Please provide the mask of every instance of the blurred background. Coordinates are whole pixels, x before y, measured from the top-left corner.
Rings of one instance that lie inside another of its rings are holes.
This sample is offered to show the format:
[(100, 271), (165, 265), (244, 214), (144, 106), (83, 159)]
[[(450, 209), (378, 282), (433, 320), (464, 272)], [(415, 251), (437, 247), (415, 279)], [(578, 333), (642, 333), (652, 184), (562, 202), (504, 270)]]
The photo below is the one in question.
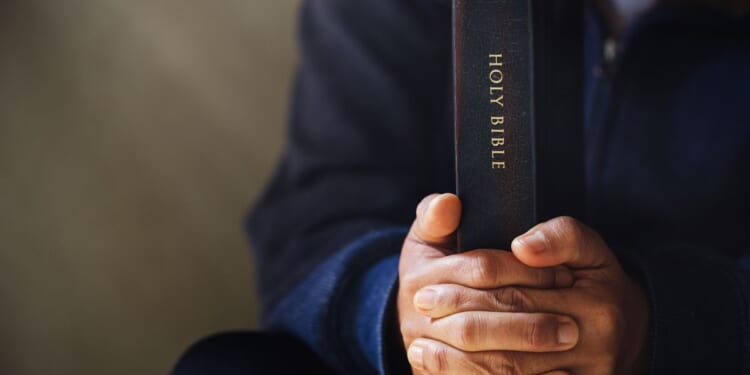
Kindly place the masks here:
[(167, 374), (181, 352), (192, 342), (215, 331), (255, 327), (257, 319), (252, 260), (242, 227), (243, 216), (260, 192), (278, 156), (285, 126), (286, 103), (295, 62), (294, 30), (297, 2), (292, 0), (128, 0), (0, 0), (0, 373), (13, 375), (70, 374)]

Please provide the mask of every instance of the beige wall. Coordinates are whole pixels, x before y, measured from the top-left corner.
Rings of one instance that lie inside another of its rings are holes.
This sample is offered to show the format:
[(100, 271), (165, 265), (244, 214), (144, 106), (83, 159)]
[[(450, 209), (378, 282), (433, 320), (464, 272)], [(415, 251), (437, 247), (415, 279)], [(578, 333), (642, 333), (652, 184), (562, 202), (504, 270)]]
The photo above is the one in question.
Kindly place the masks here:
[(286, 101), (294, 62), (293, 36), (296, 0), (4, 0), (0, 2), (0, 373), (17, 375), (68, 374), (165, 374), (188, 343), (213, 331), (254, 326), (257, 319), (250, 258), (241, 227), (243, 215), (269, 175), (283, 137)]

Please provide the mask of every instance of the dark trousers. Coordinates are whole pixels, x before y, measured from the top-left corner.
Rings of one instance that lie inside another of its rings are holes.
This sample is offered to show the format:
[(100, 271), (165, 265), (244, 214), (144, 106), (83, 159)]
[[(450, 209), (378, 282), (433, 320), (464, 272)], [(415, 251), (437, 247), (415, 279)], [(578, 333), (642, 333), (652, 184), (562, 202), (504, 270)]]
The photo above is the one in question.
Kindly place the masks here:
[(301, 342), (288, 335), (276, 333), (248, 332), (235, 332), (216, 335), (202, 340), (190, 347), (180, 359), (174, 369), (171, 375), (264, 375), (333, 374), (311, 350)]

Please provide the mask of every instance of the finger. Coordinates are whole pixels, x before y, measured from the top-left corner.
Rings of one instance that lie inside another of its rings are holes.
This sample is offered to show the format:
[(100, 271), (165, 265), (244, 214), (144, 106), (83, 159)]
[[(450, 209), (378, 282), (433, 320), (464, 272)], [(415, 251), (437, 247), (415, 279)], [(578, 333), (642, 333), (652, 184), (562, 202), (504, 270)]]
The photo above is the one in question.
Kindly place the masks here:
[(531, 268), (520, 262), (511, 252), (484, 249), (451, 255), (434, 260), (429, 266), (419, 270), (415, 277), (419, 279), (422, 285), (443, 284), (457, 284), (478, 289), (486, 289), (507, 286), (521, 286), (539, 288), (565, 288), (571, 286), (573, 282), (571, 271), (564, 267), (552, 268)]
[(597, 268), (606, 267), (612, 264), (614, 259), (612, 254), (602, 239), (594, 230), (574, 219), (569, 217), (559, 217), (536, 226), (513, 241), (512, 246), (513, 252), (520, 261), (531, 267), (546, 267), (564, 265), (574, 268)]
[(578, 293), (570, 289), (543, 289), (508, 287), (489, 290), (481, 290), (450, 284), (440, 284), (425, 287), (416, 292), (414, 299), (415, 309), (422, 314), (434, 319), (438, 319), (461, 313), (474, 312), (531, 313), (542, 313), (566, 315), (570, 314), (575, 315), (585, 312), (587, 306), (591, 306), (592, 300), (590, 296)]
[(429, 337), (443, 342), (461, 350), (470, 352), (491, 351), (555, 352), (568, 350), (577, 344), (579, 333), (577, 323), (571, 318), (566, 316), (540, 313), (515, 313), (473, 311), (457, 313), (440, 319), (433, 320), (425, 335)]
[(428, 286), (421, 289), (414, 295), (413, 302), (415, 309), (423, 315), (436, 319), (462, 312), (478, 311), (499, 312), (550, 313), (557, 310), (550, 310), (550, 306), (564, 306), (567, 302), (566, 293), (560, 293), (556, 290), (540, 290), (525, 288), (507, 287), (485, 290), (470, 288), (455, 284), (438, 284)]
[(529, 353), (509, 352), (485, 352), (475, 353), (462, 351), (438, 341), (427, 339), (416, 339), (408, 349), (407, 356), (412, 367), (418, 372), (424, 372), (433, 375), (505, 374), (534, 375), (546, 372), (561, 367), (555, 363), (560, 361), (558, 357), (550, 356), (543, 357)]
[(436, 319), (463, 312), (480, 311), (492, 312), (537, 313), (562, 313), (564, 309), (570, 309), (571, 304), (584, 302), (568, 290), (548, 290), (528, 288), (508, 287), (486, 290), (475, 289), (453, 284), (438, 284), (428, 286), (421, 289), (415, 294), (413, 303), (416, 310), (426, 316)]
[(459, 224), (461, 212), (461, 204), (459, 198), (453, 194), (434, 194), (427, 197), (421, 201), (417, 208), (417, 217), (411, 231), (411, 235), (415, 236), (418, 240), (432, 246), (447, 246)]
[(558, 371), (548, 372), (540, 375), (569, 375), (570, 373), (566, 371), (561, 371), (562, 370)]

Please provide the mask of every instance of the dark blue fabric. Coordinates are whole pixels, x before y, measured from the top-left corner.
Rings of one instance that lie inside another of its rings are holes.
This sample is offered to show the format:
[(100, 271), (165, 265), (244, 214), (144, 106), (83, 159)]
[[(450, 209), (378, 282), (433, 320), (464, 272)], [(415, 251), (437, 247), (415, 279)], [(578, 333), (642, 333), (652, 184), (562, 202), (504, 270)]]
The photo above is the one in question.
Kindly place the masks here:
[(367, 374), (372, 373), (385, 373), (384, 327), (388, 326), (386, 320), (393, 317), (386, 316), (387, 307), (397, 278), (398, 259), (396, 255), (405, 236), (405, 230), (397, 229), (371, 233), (357, 240), (320, 266), (270, 312), (265, 319), (265, 326), (273, 330), (290, 332), (316, 350), (321, 357), (334, 368), (343, 373)]
[(747, 19), (730, 19), (707, 8), (658, 8), (642, 17), (626, 32), (615, 59), (609, 66), (602, 58), (604, 33), (592, 13), (588, 37), (586, 104), (588, 222), (612, 244), (635, 251), (637, 272), (651, 299), (651, 372), (657, 374), (684, 373), (740, 373), (741, 363), (749, 361), (741, 343), (749, 339), (743, 334), (745, 303), (739, 280), (744, 275), (731, 265), (732, 259), (749, 252), (745, 240), (748, 178), (747, 171), (750, 111), (746, 104), (750, 89), (750, 55)]
[[(400, 246), (419, 199), (429, 193), (453, 190), (450, 83), (451, 77), (450, 0), (310, 0), (304, 2), (300, 20), (301, 62), (293, 99), (287, 147), (275, 177), (246, 224), (257, 256), (265, 328), (287, 331), (303, 340), (340, 373), (388, 373), (405, 359), (400, 340), (385, 340), (388, 335), (397, 337), (393, 299)], [(587, 216), (582, 219), (600, 232), (624, 259), (649, 294), (652, 306), (652, 372), (656, 374), (740, 373), (749, 356), (743, 346), (748, 344), (745, 275), (736, 265), (740, 256), (750, 254), (748, 243), (750, 129), (750, 22), (701, 8), (659, 8), (640, 18), (626, 33), (613, 62), (603, 61), (605, 36), (595, 13), (590, 12), (587, 27), (586, 134)]]

